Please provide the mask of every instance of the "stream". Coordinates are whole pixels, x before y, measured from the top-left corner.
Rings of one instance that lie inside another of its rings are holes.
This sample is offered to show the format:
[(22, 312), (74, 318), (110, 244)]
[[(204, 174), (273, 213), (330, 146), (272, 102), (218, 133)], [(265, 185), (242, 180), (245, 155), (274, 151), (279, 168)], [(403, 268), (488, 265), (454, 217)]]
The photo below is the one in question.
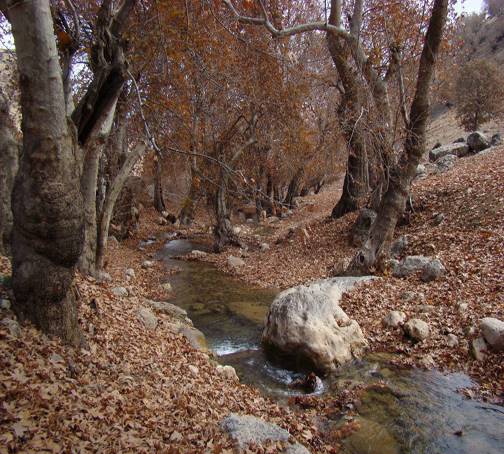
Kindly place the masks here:
[[(456, 390), (474, 385), (471, 379), (463, 373), (443, 374), (437, 371), (425, 371), (417, 369), (397, 369), (388, 364), (386, 355), (375, 354), (345, 366), (337, 373), (325, 379), (315, 393), (328, 394), (357, 385), (384, 381), (388, 385), (384, 390), (372, 389), (363, 394), (356, 418), (361, 427), (345, 440), (344, 452), (357, 454), (372, 453), (380, 454), (395, 453), (504, 453), (504, 408), (478, 401), (466, 399)], [(194, 249), (206, 250), (205, 246), (186, 240), (170, 240), (156, 256), (170, 267), (177, 266), (182, 271), (168, 278), (177, 296), (173, 302), (187, 311), (195, 326), (205, 334), (210, 348), (218, 355), (219, 362), (234, 366), (241, 380), (285, 405), (290, 397), (301, 393), (288, 386), (292, 381), (303, 376), (268, 360), (261, 349), (260, 342), (263, 321), (278, 289), (258, 289), (236, 280), (206, 263), (176, 260), (172, 257), (186, 254)], [(326, 429), (336, 428), (344, 422), (338, 414)]]

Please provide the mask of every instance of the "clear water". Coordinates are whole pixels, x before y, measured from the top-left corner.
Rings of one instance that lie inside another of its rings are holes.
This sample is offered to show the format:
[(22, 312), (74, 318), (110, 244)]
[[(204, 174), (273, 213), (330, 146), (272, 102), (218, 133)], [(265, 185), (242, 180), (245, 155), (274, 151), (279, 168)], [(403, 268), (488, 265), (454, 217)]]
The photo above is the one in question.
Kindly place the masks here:
[[(361, 428), (346, 440), (345, 451), (357, 454), (370, 453), (504, 453), (504, 408), (464, 398), (456, 389), (473, 386), (469, 376), (460, 373), (444, 374), (434, 371), (396, 369), (388, 365), (386, 355), (372, 355), (364, 360), (347, 365), (337, 373), (325, 379), (315, 393), (326, 395), (364, 383), (385, 382), (388, 386), (382, 391), (370, 390), (363, 395), (357, 418)], [(284, 365), (273, 363), (266, 358), (260, 346), (261, 331), (268, 308), (278, 291), (253, 288), (204, 263), (173, 260), (174, 256), (186, 254), (194, 249), (207, 250), (204, 245), (182, 240), (171, 240), (158, 255), (170, 266), (178, 266), (181, 272), (169, 278), (177, 297), (175, 303), (187, 310), (196, 327), (205, 334), (210, 347), (219, 357), (220, 362), (234, 366), (242, 382), (258, 388), (264, 393), (283, 402), (289, 397), (300, 393), (288, 385), (303, 375), (287, 369)], [(342, 424), (341, 415), (335, 415), (326, 428), (337, 427)]]

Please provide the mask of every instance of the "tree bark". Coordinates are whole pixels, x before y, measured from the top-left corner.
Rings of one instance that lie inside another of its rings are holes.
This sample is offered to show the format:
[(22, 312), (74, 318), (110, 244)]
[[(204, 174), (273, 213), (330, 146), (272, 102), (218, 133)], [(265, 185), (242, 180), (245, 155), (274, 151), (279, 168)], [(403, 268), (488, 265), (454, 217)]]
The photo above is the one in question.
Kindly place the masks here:
[(194, 214), (196, 203), (199, 193), (199, 180), (197, 176), (197, 170), (194, 165), (191, 165), (191, 181), (189, 193), (185, 199), (179, 215), (179, 220), (181, 225), (190, 226), (194, 218)]
[(20, 320), (29, 319), (46, 333), (53, 334), (74, 345), (80, 344), (82, 340), (72, 286), (76, 264), (81, 252), (83, 243), (83, 217), (82, 198), (78, 184), (79, 174), (76, 147), (72, 129), (67, 122), (63, 85), (54, 36), (49, 0), (25, 2), (1, 0), (0, 5), (11, 23), (15, 42), (20, 80), (23, 141), (23, 151), (19, 171), (14, 184), (12, 204), (14, 218), (13, 241), (13, 287), (15, 298), (14, 308)]
[(398, 164), (392, 169), (388, 188), (382, 199), (376, 219), (371, 229), (369, 237), (350, 265), (348, 272), (354, 274), (369, 273), (387, 257), (390, 245), (397, 221), (403, 212), (410, 191), (411, 183), (416, 173), (417, 167), (425, 151), (425, 136), (426, 126), (430, 111), (429, 92), (432, 80), (435, 63), (439, 49), (446, 20), (448, 7), (448, 0), (435, 0), (424, 44), (419, 67), (415, 94), (409, 115), (410, 121), (405, 142), (405, 148), (400, 157)]
[(154, 206), (157, 211), (161, 213), (166, 211), (166, 206), (164, 200), (162, 180), (162, 172), (161, 157), (156, 155), (155, 162), (154, 189)]
[(220, 181), (218, 189), (216, 193), (214, 206), (216, 219), (216, 224), (214, 228), (214, 234), (215, 238), (214, 247), (214, 252), (222, 252), (225, 246), (229, 244), (239, 246), (241, 247), (241, 243), (233, 231), (229, 210), (227, 204), (227, 193), (229, 178), (225, 169), (221, 168), (220, 175)]
[(295, 174), (291, 180), (289, 184), (286, 197), (283, 203), (290, 209), (294, 208), (294, 198), (299, 196), (304, 176), (304, 166), (297, 170)]
[(5, 254), (10, 252), (11, 236), (13, 221), (11, 202), (11, 196), (15, 178), (18, 168), (18, 162), (20, 146), (15, 137), (15, 127), (9, 113), (9, 103), (7, 98), (0, 89), (0, 254)]

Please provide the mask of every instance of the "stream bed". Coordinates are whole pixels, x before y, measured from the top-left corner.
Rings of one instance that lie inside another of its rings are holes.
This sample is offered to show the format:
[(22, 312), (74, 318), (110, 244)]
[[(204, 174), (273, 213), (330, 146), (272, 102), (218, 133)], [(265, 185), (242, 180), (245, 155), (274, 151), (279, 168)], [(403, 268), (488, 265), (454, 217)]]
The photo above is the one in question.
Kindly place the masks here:
[[(504, 408), (474, 400), (469, 400), (456, 390), (472, 386), (471, 378), (462, 373), (443, 374), (437, 371), (425, 371), (417, 369), (400, 369), (390, 366), (385, 355), (374, 354), (345, 366), (337, 373), (325, 379), (315, 393), (329, 396), (334, 392), (359, 384), (371, 384), (379, 381), (388, 384), (384, 390), (371, 389), (363, 394), (356, 419), (361, 427), (345, 440), (345, 452), (358, 454), (373, 453), (465, 453), (469, 454), (504, 453)], [(208, 264), (174, 259), (195, 249), (206, 250), (203, 245), (184, 240), (170, 240), (157, 255), (170, 267), (177, 266), (181, 271), (169, 278), (176, 295), (174, 303), (185, 309), (196, 327), (204, 333), (210, 348), (218, 355), (220, 363), (231, 365), (236, 369), (241, 381), (259, 389), (263, 393), (286, 405), (288, 397), (301, 394), (298, 390), (290, 388), (289, 383), (303, 376), (268, 360), (262, 351), (260, 343), (263, 322), (271, 303), (279, 290), (274, 289), (258, 289), (234, 279)], [(336, 427), (344, 421), (336, 419), (331, 423)]]

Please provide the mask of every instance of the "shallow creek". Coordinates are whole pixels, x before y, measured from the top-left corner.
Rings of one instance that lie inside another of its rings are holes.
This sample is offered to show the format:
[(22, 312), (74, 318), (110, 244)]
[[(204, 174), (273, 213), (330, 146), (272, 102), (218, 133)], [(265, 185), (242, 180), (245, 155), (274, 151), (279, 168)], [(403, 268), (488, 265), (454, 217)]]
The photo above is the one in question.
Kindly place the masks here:
[[(345, 452), (358, 454), (371, 453), (381, 454), (406, 452), (423, 453), (504, 453), (504, 408), (466, 399), (456, 389), (472, 386), (470, 378), (462, 373), (442, 374), (436, 371), (407, 370), (394, 368), (387, 363), (386, 355), (370, 355), (363, 360), (346, 366), (333, 376), (326, 378), (316, 393), (329, 395), (333, 392), (364, 383), (384, 382), (389, 386), (382, 390), (375, 389), (365, 392), (356, 418), (361, 428), (345, 440)], [(204, 246), (184, 240), (172, 240), (167, 243), (158, 255), (169, 267), (176, 266), (182, 270), (169, 278), (176, 295), (174, 303), (185, 309), (197, 328), (205, 334), (210, 348), (217, 354), (221, 363), (234, 366), (242, 383), (247, 383), (284, 404), (288, 398), (300, 392), (289, 387), (290, 383), (301, 376), (277, 364), (272, 364), (265, 356), (260, 347), (262, 324), (271, 303), (278, 291), (253, 288), (232, 278), (207, 264), (172, 259), (196, 249), (204, 250)], [(344, 422), (336, 416), (328, 425), (336, 427)]]

